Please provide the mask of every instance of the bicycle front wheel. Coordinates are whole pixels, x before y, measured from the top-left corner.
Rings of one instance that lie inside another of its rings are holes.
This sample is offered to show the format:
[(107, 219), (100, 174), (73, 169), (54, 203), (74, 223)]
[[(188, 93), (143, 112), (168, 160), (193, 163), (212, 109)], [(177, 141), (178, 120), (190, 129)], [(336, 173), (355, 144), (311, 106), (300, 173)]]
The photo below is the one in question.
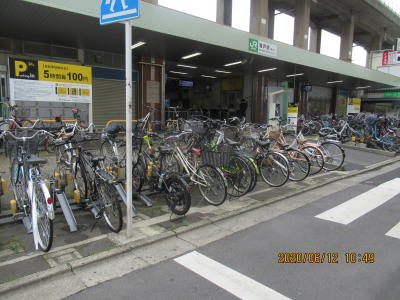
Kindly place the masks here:
[(221, 169), (226, 174), (227, 186), (228, 190), (227, 191), (230, 196), (236, 197), (240, 197), (246, 194), (251, 188), (253, 184), (254, 177), (252, 168), (247, 160), (237, 155), (233, 155), (228, 164)]
[(120, 197), (114, 185), (108, 183), (104, 181), (99, 181), (97, 184), (97, 194), (99, 202), (100, 208), (103, 212), (103, 216), (105, 220), (107, 225), (112, 232), (118, 233), (122, 228), (122, 210), (120, 204)]
[(188, 190), (188, 187), (184, 179), (179, 176), (173, 176), (167, 180), (166, 185), (168, 189), (166, 193), (167, 199), (167, 203), (172, 212), (178, 215), (185, 215), (189, 211), (191, 204), (191, 196)]
[(313, 175), (318, 173), (323, 169), (324, 165), (324, 157), (322, 152), (319, 148), (312, 146), (306, 146), (301, 149), (309, 158), (311, 164), (310, 167), (310, 175)]
[(227, 188), (225, 180), (221, 171), (212, 166), (208, 165), (204, 165), (199, 167), (197, 171), (197, 179), (200, 183), (198, 185), (201, 194), (206, 201), (208, 203), (215, 206), (221, 205), (225, 202), (227, 195)]
[(269, 152), (265, 158), (263, 158), (260, 164), (261, 177), (267, 184), (273, 187), (279, 187), (283, 185), (288, 181), (289, 177), (289, 165), (288, 161), (282, 154), (274, 152)]
[(33, 228), (37, 230), (37, 233), (33, 235), (38, 237), (38, 243), (41, 250), (47, 253), (51, 248), (53, 241), (53, 221), (49, 218), (49, 214), (47, 206), (47, 200), (40, 184), (36, 182), (33, 187), (34, 191), (34, 199), (31, 199), (36, 202), (36, 210), (34, 213), (32, 210), (32, 221), (34, 225)]
[(322, 151), (324, 158), (324, 169), (328, 171), (331, 171), (339, 169), (343, 164), (345, 159), (345, 153), (343, 149), (338, 145), (336, 143), (330, 142), (325, 142), (321, 144), (320, 150)]
[(118, 163), (118, 156), (115, 152), (114, 154), (114, 149), (111, 141), (107, 139), (101, 144), (100, 151), (101, 155), (105, 157), (104, 164), (105, 167), (113, 167), (117, 165)]
[(286, 151), (287, 155), (286, 156), (288, 160), (290, 173), (289, 178), (292, 181), (301, 181), (305, 179), (309, 175), (310, 171), (310, 161), (305, 153), (295, 149), (289, 149)]

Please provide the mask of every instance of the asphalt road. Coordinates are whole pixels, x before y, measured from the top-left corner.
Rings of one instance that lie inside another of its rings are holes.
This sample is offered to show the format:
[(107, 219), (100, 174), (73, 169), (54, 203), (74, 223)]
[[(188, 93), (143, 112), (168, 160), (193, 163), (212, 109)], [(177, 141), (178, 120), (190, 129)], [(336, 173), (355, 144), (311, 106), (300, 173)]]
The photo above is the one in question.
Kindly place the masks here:
[[(342, 181), (326, 193), (316, 194), (310, 193), (299, 196), (297, 201), (316, 196), (318, 200), (296, 209), (266, 222), (261, 223), (179, 256), (100, 284), (69, 297), (68, 299), (275, 299), (400, 299), (400, 261), (398, 254), (400, 247), (400, 226), (395, 227), (400, 221), (400, 192), (399, 183), (400, 171), (395, 170), (358, 182), (352, 179)], [(301, 253), (295, 258), (289, 258), (289, 263), (279, 263), (280, 253)], [(347, 256), (350, 261), (353, 257), (355, 262), (346, 262), (346, 253), (354, 253)], [(319, 262), (324, 256), (324, 261), (317, 263), (316, 253), (320, 255)]]

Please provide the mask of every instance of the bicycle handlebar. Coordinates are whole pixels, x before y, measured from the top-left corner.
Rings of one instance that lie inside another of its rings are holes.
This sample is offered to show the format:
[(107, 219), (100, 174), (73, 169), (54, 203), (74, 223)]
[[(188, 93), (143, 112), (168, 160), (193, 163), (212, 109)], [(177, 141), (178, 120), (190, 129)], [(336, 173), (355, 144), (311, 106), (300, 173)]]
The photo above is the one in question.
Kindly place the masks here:
[(4, 137), (5, 136), (11, 136), (13, 139), (18, 140), (27, 141), (25, 140), (30, 140), (34, 139), (37, 135), (42, 134), (49, 135), (47, 136), (54, 137), (54, 135), (44, 130), (37, 130), (32, 136), (28, 137), (19, 137), (15, 136), (12, 132), (8, 131), (6, 131), (1, 134), (0, 133), (0, 138)]
[(37, 119), (33, 125), (29, 127), (25, 127), (21, 126), (13, 119), (8, 119), (5, 121), (13, 122), (19, 130), (20, 129), (34, 129), (35, 126), (40, 122), (42, 121), (40, 119)]

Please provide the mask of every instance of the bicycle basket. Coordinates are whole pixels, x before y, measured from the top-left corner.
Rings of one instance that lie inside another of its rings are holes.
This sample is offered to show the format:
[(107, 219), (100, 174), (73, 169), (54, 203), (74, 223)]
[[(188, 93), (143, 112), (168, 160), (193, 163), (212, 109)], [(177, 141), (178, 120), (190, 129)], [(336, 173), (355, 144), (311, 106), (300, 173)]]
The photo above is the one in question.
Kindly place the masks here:
[(206, 133), (208, 128), (206, 127), (202, 121), (194, 120), (187, 120), (183, 125), (184, 130), (190, 131), (189, 130), (193, 131), (193, 132), (201, 135), (202, 134)]
[[(20, 149), (23, 148), (27, 154), (37, 154), (39, 144), (43, 136), (37, 135), (34, 139), (23, 141), (16, 140), (9, 136), (6, 136), (4, 139), (5, 152), (7, 157), (11, 158), (16, 156), (20, 153)], [(36, 131), (34, 130), (25, 130), (21, 131), (14, 131), (13, 134), (18, 137), (24, 137), (22, 136), (28, 137), (32, 136)]]
[(280, 131), (270, 131), (269, 133), (269, 137), (273, 139), (278, 139), (280, 136)]
[(201, 155), (201, 160), (203, 165), (210, 165), (218, 168), (221, 167), (225, 166), (229, 164), (231, 154), (231, 150), (229, 148), (225, 147), (221, 147), (221, 148), (215, 151), (214, 151), (210, 149), (206, 149), (202, 150)]
[(73, 137), (73, 141), (79, 144), (80, 147), (85, 150), (99, 150), (100, 148), (101, 138), (101, 134), (97, 133), (90, 133), (86, 134), (79, 134)]

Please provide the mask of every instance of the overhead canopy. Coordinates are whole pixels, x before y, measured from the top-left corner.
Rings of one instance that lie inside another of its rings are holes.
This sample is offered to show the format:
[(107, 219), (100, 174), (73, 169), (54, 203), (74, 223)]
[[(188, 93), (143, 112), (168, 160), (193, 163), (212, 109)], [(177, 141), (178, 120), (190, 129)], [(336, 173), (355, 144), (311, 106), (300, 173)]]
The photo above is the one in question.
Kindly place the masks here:
[[(344, 81), (333, 86), (344, 88), (353, 88), (361, 86), (382, 87), (400, 85), (400, 81), (398, 77), (369, 69), (322, 55), (314, 53), (226, 26), (169, 9), (141, 2), (142, 17), (133, 21), (133, 44), (137, 41), (145, 41), (146, 45), (134, 50), (134, 56), (145, 56), (164, 57), (167, 62), (167, 70), (176, 70), (188, 73), (192, 76), (209, 75), (220, 77), (233, 76), (247, 72), (257, 73), (261, 69), (278, 68), (265, 74), (270, 78), (282, 81), (294, 79), (285, 76), (296, 73), (305, 73), (302, 77), (311, 84), (325, 86), (332, 86), (329, 81)], [(101, 26), (98, 21), (99, 7), (99, 0), (26, 0), (1, 0), (0, 5), (0, 36), (86, 49), (98, 50), (124, 54), (124, 26), (120, 24)], [(266, 56), (249, 51), (249, 42), (251, 38), (266, 42), (276, 46), (276, 56)], [(184, 69), (176, 66), (177, 62), (201, 67), (197, 69)], [(183, 61), (181, 57), (196, 52), (202, 52), (200, 56)], [(235, 72), (231, 74), (219, 74), (214, 72), (215, 68)], [(238, 65), (224, 68), (224, 64), (237, 61), (243, 61)]]

